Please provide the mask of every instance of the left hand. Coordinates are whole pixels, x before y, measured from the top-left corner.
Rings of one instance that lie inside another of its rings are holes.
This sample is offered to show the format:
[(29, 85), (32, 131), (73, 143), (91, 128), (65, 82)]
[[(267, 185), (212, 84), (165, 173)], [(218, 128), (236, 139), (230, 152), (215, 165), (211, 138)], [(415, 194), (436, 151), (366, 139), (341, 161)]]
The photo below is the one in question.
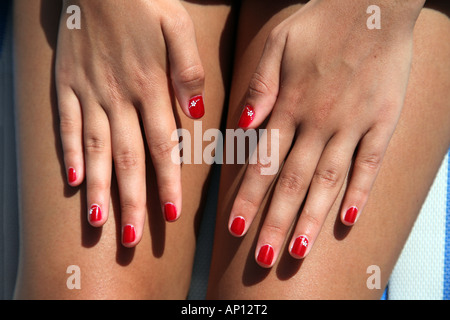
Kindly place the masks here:
[[(402, 2), (381, 1), (382, 29), (367, 29), (367, 4), (352, 0), (338, 1), (313, 0), (276, 27), (268, 37), (261, 60), (250, 82), (244, 111), (238, 126), (245, 128), (257, 128), (271, 114), (266, 128), (269, 135), (272, 129), (279, 129), (279, 145), (258, 146), (271, 149), (268, 153), (279, 152), (280, 165), (285, 161), (276, 184), (271, 202), (257, 241), (255, 259), (262, 267), (270, 267), (275, 263), (292, 224), (304, 203), (289, 246), (290, 254), (295, 258), (303, 258), (308, 254), (350, 171), (349, 181), (341, 207), (341, 220), (346, 225), (353, 225), (364, 209), (387, 147), (400, 116), (406, 91), (411, 63), (414, 25), (423, 2), (413, 0)], [(261, 175), (263, 165), (259, 158), (257, 164), (249, 164), (230, 213), (229, 230), (234, 236), (242, 236), (247, 232), (275, 176)]]

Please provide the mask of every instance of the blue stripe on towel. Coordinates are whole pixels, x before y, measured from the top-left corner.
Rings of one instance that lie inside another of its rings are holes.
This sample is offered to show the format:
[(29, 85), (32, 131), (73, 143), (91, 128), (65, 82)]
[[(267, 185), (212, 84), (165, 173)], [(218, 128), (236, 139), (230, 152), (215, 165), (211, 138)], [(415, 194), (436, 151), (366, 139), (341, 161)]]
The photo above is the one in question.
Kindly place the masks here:
[(388, 291), (388, 287), (387, 285), (380, 300), (389, 300)]
[(448, 165), (447, 180), (446, 215), (446, 223), (445, 244), (444, 268), (443, 300), (450, 300), (450, 151), (449, 149)]

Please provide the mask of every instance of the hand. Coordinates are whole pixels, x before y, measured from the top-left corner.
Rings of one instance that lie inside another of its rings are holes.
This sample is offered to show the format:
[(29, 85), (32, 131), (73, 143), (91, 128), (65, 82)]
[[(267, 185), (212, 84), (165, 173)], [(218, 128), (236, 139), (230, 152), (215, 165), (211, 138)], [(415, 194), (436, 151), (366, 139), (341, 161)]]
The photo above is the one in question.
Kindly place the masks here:
[[(256, 244), (255, 260), (263, 267), (271, 267), (277, 259), (282, 246), (296, 217), (301, 213), (288, 248), (293, 258), (303, 258), (309, 253), (332, 206), (335, 202), (349, 172), (349, 179), (340, 213), (342, 223), (349, 226), (354, 224), (363, 210), (380, 167), (383, 157), (400, 115), (406, 91), (412, 55), (412, 33), (420, 8), (414, 1), (397, 2), (387, 1), (381, 9), (383, 29), (368, 30), (366, 8), (361, 1), (333, 1), (313, 0), (276, 27), (268, 37), (259, 65), (250, 82), (245, 107), (239, 122), (241, 128), (257, 128), (271, 114), (266, 128), (269, 136), (274, 128), (279, 130), (279, 145), (261, 144), (257, 147), (271, 149), (262, 154), (279, 153), (280, 165), (284, 163), (275, 186), (274, 192)], [(249, 164), (230, 213), (229, 230), (235, 237), (244, 235), (254, 219), (275, 176), (260, 174), (265, 165), (261, 158), (256, 164)]]
[[(179, 0), (137, 0), (133, 1), (101, 0), (64, 0), (64, 8), (75, 3), (81, 8), (81, 30), (69, 30), (66, 26), (66, 16), (62, 16), (57, 48), (56, 69), (56, 81), (64, 159), (70, 186), (78, 186), (86, 179), (88, 214), (89, 222), (94, 226), (102, 226), (107, 219), (110, 200), (110, 188), (113, 162), (118, 184), (121, 210), (122, 242), (124, 246), (133, 247), (140, 241), (146, 213), (146, 169), (144, 135), (147, 143), (156, 174), (161, 207), (168, 221), (175, 221), (181, 213), (181, 176), (180, 165), (171, 161), (171, 151), (178, 143), (170, 140), (171, 134), (176, 128), (171, 98), (171, 86), (184, 113), (190, 118), (200, 118), (204, 115), (203, 99), (204, 73), (197, 48), (193, 23)], [(145, 132), (141, 132), (140, 121)]]

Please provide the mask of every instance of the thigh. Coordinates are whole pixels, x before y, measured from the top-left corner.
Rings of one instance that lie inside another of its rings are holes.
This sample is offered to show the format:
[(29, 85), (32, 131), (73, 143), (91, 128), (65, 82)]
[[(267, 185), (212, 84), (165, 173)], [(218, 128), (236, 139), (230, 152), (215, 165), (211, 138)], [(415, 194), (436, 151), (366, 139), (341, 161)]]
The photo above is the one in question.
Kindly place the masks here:
[[(217, 222), (209, 286), (208, 297), (214, 299), (250, 299), (361, 298), (379, 298), (383, 290), (368, 290), (366, 283), (368, 277), (367, 268), (372, 265), (380, 266), (383, 289), (386, 283), (416, 218), (450, 143), (450, 19), (436, 10), (423, 9), (414, 32), (414, 56), (405, 105), (398, 125), (390, 144), (366, 208), (355, 226), (351, 228), (343, 227), (338, 216), (340, 202), (345, 191), (344, 186), (325, 223), (312, 251), (304, 260), (298, 261), (291, 258), (286, 247), (278, 262), (269, 270), (259, 267), (253, 259), (258, 232), (270, 198), (269, 192), (256, 220), (244, 238), (235, 238), (228, 233), (228, 216), (245, 166), (228, 164), (222, 166)], [(243, 2), (238, 30), (239, 34), (228, 117), (227, 128), (236, 128), (243, 105), (245, 92), (250, 78), (255, 69), (266, 38), (272, 28), (300, 7), (287, 2), (256, 1)]]
[[(202, 207), (209, 170), (209, 165), (183, 165), (182, 172), (183, 202), (183, 216), (175, 223), (165, 224), (156, 195), (157, 191), (150, 163), (148, 178), (148, 216), (142, 240), (136, 248), (128, 249), (120, 244), (120, 216), (116, 186), (113, 182), (112, 193), (111, 214), (106, 224), (101, 228), (93, 228), (86, 221), (85, 187), (71, 188), (65, 183), (53, 73), (54, 53), (61, 5), (59, 0), (15, 1), (16, 81), (16, 104), (20, 178), (20, 211), (21, 233), (20, 264), (16, 289), (16, 298), (34, 299), (113, 298), (133, 299), (138, 298), (186, 298), (189, 286), (195, 247), (196, 227)], [(202, 121), (202, 129), (219, 128), (225, 96), (225, 88), (229, 75), (226, 67), (229, 63), (232, 19), (230, 5), (225, 1), (218, 1), (207, 6), (191, 1), (183, 2), (193, 18), (197, 34), (199, 48), (206, 75), (205, 101), (206, 113)], [(77, 266), (81, 282), (81, 290), (70, 290), (66, 284), (74, 269), (69, 266)], [(192, 132), (194, 122), (183, 117), (181, 110), (177, 105), (180, 125)]]

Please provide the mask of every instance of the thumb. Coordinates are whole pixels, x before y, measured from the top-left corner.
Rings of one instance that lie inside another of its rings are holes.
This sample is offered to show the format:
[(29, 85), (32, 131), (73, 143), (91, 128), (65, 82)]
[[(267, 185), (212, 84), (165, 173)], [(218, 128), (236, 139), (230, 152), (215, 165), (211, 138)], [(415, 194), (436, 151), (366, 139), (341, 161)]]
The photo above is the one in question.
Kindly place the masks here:
[(245, 105), (238, 124), (239, 127), (244, 129), (249, 128), (256, 128), (265, 120), (272, 110), (277, 98), (279, 90), (281, 63), (283, 55), (286, 39), (282, 34), (274, 29), (268, 37), (259, 63), (255, 71), (250, 80), (248, 90), (246, 96)]
[(203, 96), (205, 75), (197, 46), (194, 25), (187, 12), (182, 14), (177, 15), (176, 20), (173, 16), (162, 22), (162, 30), (167, 44), (170, 67), (170, 71), (172, 82), (176, 96), (184, 113), (188, 116), (194, 119), (201, 118), (204, 114), (204, 107)]

